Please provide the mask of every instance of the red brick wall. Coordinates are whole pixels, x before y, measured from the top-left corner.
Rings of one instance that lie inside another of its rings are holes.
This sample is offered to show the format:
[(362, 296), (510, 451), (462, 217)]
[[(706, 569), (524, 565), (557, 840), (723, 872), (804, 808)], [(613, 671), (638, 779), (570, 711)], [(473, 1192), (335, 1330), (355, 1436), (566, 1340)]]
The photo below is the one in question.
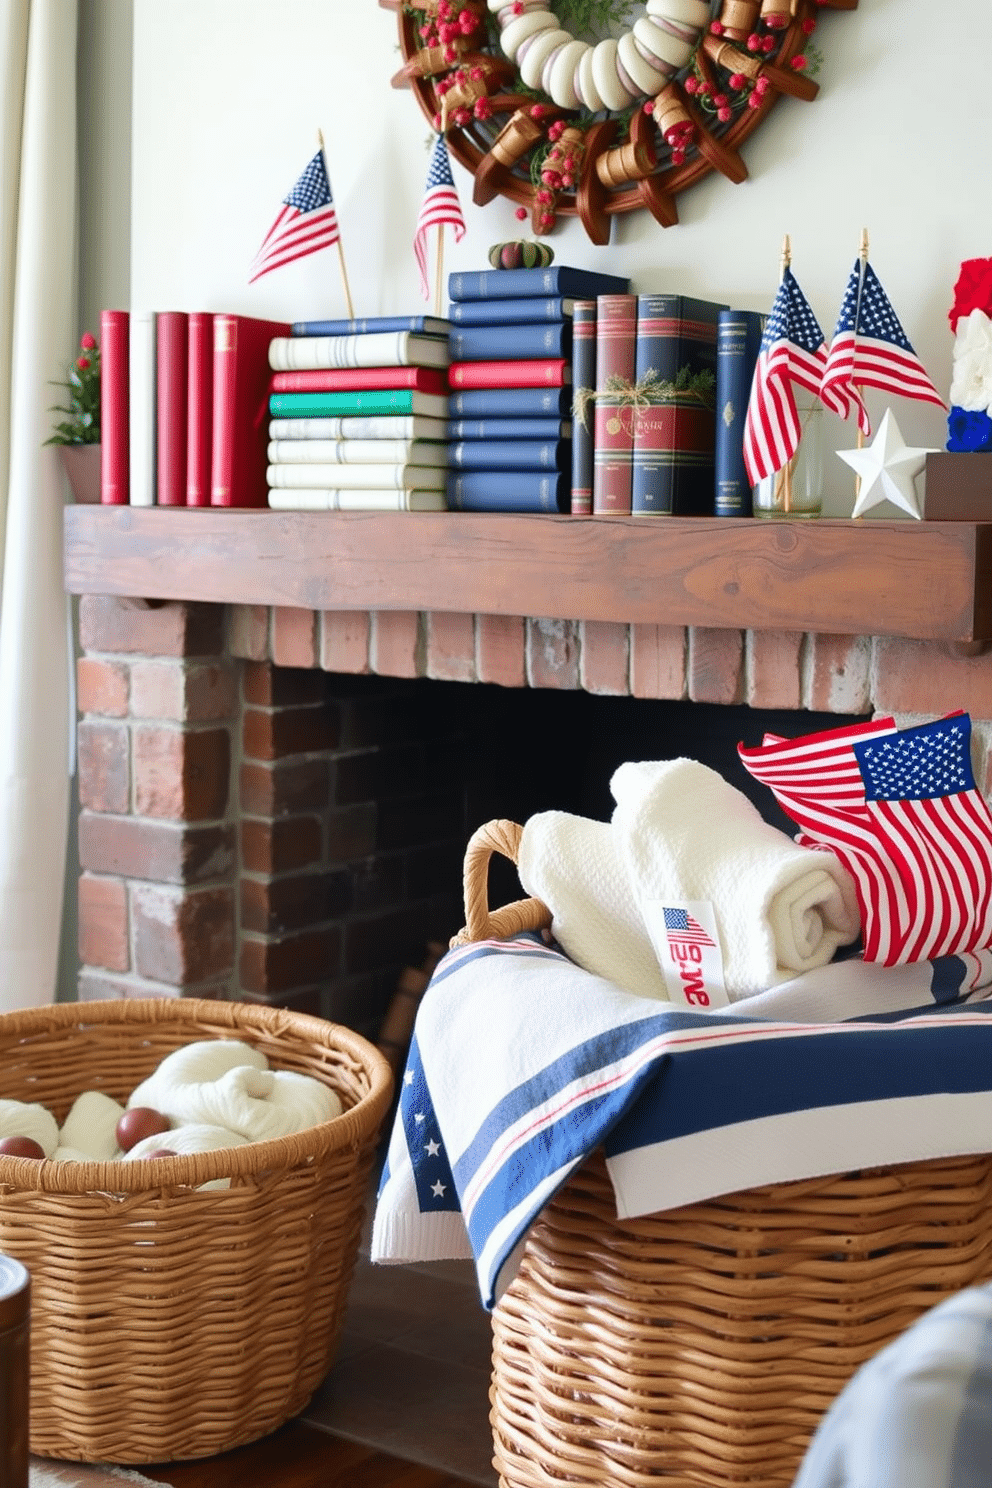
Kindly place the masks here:
[(464, 799), (485, 800), (484, 784), (470, 778), (470, 749), (454, 727), (439, 744), (416, 679), (575, 691), (598, 695), (850, 714), (889, 710), (908, 717), (966, 707), (976, 719), (981, 783), (989, 789), (986, 747), (992, 716), (992, 655), (897, 639), (762, 633), (467, 615), (341, 612), (170, 604), (149, 608), (110, 598), (83, 597), (80, 608), (81, 659), (78, 664), (80, 821), (79, 949), (81, 997), (172, 995), (242, 997), (315, 1011), (372, 1033), (404, 963), (422, 961), (424, 943), (457, 928), (460, 860), (471, 822), (458, 815), (441, 783), (460, 782)]

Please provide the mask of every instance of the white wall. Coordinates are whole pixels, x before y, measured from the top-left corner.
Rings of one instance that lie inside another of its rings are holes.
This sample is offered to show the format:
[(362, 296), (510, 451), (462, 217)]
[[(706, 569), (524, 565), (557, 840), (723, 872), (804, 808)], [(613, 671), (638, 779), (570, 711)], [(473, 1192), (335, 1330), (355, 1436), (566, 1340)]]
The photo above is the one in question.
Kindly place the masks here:
[(101, 308), (127, 307), (130, 296), (130, 223), (132, 0), (79, 0), (78, 99), (80, 236), (78, 328), (98, 335)]
[[(131, 281), (133, 307), (226, 310), (290, 320), (346, 313), (337, 255), (329, 250), (247, 285), (246, 268), (286, 192), (316, 147), (316, 130), (323, 129), (354, 309), (357, 315), (423, 309), (411, 244), (426, 168), (430, 130), (411, 93), (391, 89), (389, 80), (401, 63), (394, 13), (365, 0), (134, 0), (133, 195)], [(742, 149), (751, 177), (738, 187), (715, 175), (679, 196), (680, 225), (664, 230), (643, 211), (615, 219), (611, 245), (596, 249), (576, 219), (565, 219), (550, 237), (559, 261), (628, 274), (637, 291), (682, 291), (764, 310), (775, 293), (783, 234), (791, 235), (794, 270), (829, 338), (863, 226), (869, 229), (872, 261), (914, 345), (942, 393), (948, 389), (952, 341), (946, 317), (960, 259), (992, 254), (992, 197), (987, 188), (989, 0), (948, 0), (937, 16), (930, 0), (864, 0), (855, 12), (822, 11), (815, 40), (823, 55), (820, 96), (811, 104), (783, 98)], [(469, 231), (460, 245), (445, 243), (446, 268), (484, 267), (490, 243), (522, 234), (511, 203), (501, 198), (481, 209), (472, 206), (470, 175), (452, 163)], [(828, 511), (847, 516), (853, 503), (851, 472), (831, 451), (854, 444), (855, 430), (827, 416)], [(894, 398), (893, 408), (907, 443), (943, 447), (947, 426), (939, 409)], [(873, 392), (868, 400), (877, 424), (887, 400)]]

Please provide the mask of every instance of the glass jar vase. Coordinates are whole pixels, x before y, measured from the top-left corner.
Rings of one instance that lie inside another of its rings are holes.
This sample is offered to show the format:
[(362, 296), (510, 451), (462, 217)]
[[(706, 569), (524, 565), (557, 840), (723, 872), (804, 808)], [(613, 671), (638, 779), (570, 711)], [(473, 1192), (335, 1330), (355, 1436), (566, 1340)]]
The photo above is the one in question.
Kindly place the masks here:
[(823, 500), (823, 458), (822, 405), (819, 401), (796, 399), (802, 432), (797, 449), (787, 465), (772, 475), (764, 478), (754, 487), (752, 501), (753, 516), (764, 518), (812, 518), (821, 515)]

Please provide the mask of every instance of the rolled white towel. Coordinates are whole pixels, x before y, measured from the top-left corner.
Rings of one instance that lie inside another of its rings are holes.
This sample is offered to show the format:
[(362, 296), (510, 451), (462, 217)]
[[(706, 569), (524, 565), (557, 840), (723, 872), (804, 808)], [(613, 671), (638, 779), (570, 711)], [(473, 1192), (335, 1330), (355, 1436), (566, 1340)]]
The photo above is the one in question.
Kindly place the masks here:
[(59, 1144), (59, 1130), (57, 1121), (50, 1111), (39, 1103), (28, 1103), (10, 1099), (0, 1099), (0, 1139), (15, 1136), (24, 1136), (32, 1139), (42, 1147), (46, 1158), (50, 1158)]
[[(142, 1139), (123, 1156), (124, 1161), (144, 1159), (163, 1148), (180, 1155), (199, 1153), (247, 1145), (247, 1139), (239, 1133), (222, 1126), (199, 1123), (193, 1123)], [(217, 1190), (230, 1188), (230, 1178), (223, 1177), (208, 1181), (198, 1187), (204, 1190)]]
[(577, 965), (636, 995), (667, 1000), (666, 984), (609, 824), (555, 810), (532, 815), (523, 826), (517, 861), (518, 876), (525, 891), (541, 900), (552, 913), (552, 932), (570, 959)]
[[(51, 1155), (52, 1161), (83, 1162), (95, 1161), (92, 1155), (78, 1148), (70, 1146), (59, 1145)], [(115, 1158), (121, 1155), (116, 1151), (112, 1156)]]
[(120, 1154), (116, 1134), (116, 1125), (126, 1108), (101, 1091), (89, 1090), (81, 1093), (72, 1106), (60, 1131), (58, 1140), (60, 1148), (75, 1149), (91, 1160), (112, 1160)]
[(180, 1122), (203, 1122), (227, 1127), (254, 1142), (286, 1136), (331, 1119), (341, 1113), (342, 1105), (335, 1092), (313, 1077), (289, 1071), (262, 1070), (249, 1066), (239, 1066), (229, 1070), (218, 1079), (179, 1087), (169, 1096), (173, 1104), (165, 1110), (171, 1118)]
[(838, 948), (855, 940), (861, 927), (853, 879), (833, 854), (805, 848), (765, 821), (750, 800), (715, 771), (696, 761), (682, 758), (668, 761), (623, 763), (612, 777), (611, 788), (617, 805), (611, 822), (644, 922), (659, 948), (666, 935), (662, 909), (687, 901), (712, 903), (719, 935), (726, 991), (731, 1001), (763, 991), (802, 972), (829, 963)]
[(173, 1119), (184, 1119), (174, 1108), (176, 1092), (189, 1085), (215, 1081), (233, 1067), (248, 1066), (263, 1070), (269, 1065), (266, 1056), (245, 1042), (237, 1040), (200, 1040), (175, 1050), (163, 1058), (153, 1073), (133, 1090), (127, 1101), (128, 1107), (145, 1106), (162, 1112)]

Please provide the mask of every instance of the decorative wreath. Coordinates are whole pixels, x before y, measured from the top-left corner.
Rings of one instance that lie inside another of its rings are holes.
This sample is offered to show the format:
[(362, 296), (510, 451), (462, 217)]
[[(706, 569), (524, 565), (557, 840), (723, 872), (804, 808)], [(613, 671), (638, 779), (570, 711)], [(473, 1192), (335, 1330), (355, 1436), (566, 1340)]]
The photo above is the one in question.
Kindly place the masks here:
[[(499, 194), (519, 202), (517, 217), (531, 216), (533, 232), (547, 234), (561, 215), (578, 215), (594, 244), (609, 243), (612, 216), (644, 207), (665, 227), (678, 222), (675, 195), (715, 169), (736, 183), (748, 176), (738, 148), (783, 93), (809, 102), (817, 96), (820, 55), (811, 40), (820, 8), (854, 10), (859, 0), (645, 0), (644, 13), (630, 25), (630, 0), (382, 0), (379, 5), (396, 10), (404, 65), (391, 80), (394, 87), (411, 87), (430, 125), (446, 135), (450, 151), (474, 177), (473, 201), (482, 206)], [(582, 39), (608, 32), (602, 40)]]

